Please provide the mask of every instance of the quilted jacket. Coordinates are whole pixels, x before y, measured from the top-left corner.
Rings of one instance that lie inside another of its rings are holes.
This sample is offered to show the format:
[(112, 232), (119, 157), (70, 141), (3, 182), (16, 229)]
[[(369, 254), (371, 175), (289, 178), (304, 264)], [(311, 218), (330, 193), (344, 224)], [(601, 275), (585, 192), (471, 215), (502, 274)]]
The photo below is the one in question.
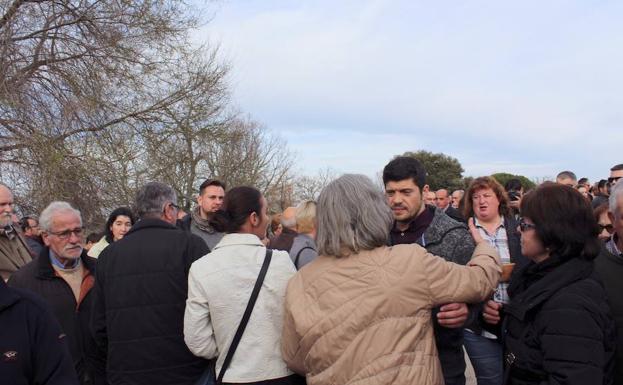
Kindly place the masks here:
[(311, 385), (355, 384), (360, 385), (385, 384), (402, 384), (439, 385), (444, 383), (435, 343), (431, 318), (431, 308), (441, 304), (455, 302), (479, 302), (489, 297), (496, 286), (500, 275), (499, 257), (494, 249), (485, 244), (478, 245), (468, 266), (458, 265), (427, 253), (421, 246), (413, 244), (379, 248), (342, 258), (320, 256), (300, 270), (289, 282), (286, 294), (285, 315), (282, 342), (283, 358), (291, 369), (307, 376), (307, 383)]

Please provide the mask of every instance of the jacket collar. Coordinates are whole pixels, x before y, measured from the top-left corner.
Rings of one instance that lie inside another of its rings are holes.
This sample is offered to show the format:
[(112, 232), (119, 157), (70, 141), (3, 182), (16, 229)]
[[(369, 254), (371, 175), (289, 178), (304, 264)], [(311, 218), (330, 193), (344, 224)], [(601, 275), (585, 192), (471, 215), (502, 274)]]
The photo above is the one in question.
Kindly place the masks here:
[[(547, 300), (562, 288), (582, 279), (589, 277), (593, 271), (593, 262), (580, 258), (573, 258), (554, 268), (543, 277), (512, 298), (509, 304), (505, 306), (505, 311), (521, 321), (525, 319), (526, 313)], [(530, 264), (521, 271), (522, 275), (529, 269), (535, 266)], [(523, 279), (520, 275), (515, 279)]]
[(9, 307), (19, 300), (20, 297), (13, 291), (12, 291), (4, 281), (4, 280), (0, 278), (0, 312)]
[(427, 230), (425, 231), (424, 236), (426, 239), (426, 243), (429, 245), (436, 243), (441, 242), (443, 238), (448, 232), (457, 228), (465, 228), (465, 225), (452, 219), (441, 210), (437, 207), (427, 206), (427, 209), (431, 209), (434, 210), (434, 216), (432, 221)]
[(140, 219), (137, 223), (132, 226), (130, 230), (126, 235), (126, 236), (133, 233), (149, 228), (177, 229), (177, 227), (165, 221), (160, 219), (150, 218), (143, 218), (145, 219)]
[[(36, 258), (37, 270), (37, 277), (41, 279), (54, 279), (56, 276), (49, 257), (50, 249), (46, 245), (42, 250), (38, 257)], [(80, 255), (81, 262), (85, 268), (91, 272), (91, 274), (95, 274), (95, 264), (92, 258), (88, 257), (86, 250), (83, 249), (81, 256)]]
[(253, 234), (243, 233), (229, 233), (224, 236), (214, 249), (215, 250), (225, 247), (231, 246), (246, 245), (257, 246), (264, 247), (264, 245), (257, 236)]

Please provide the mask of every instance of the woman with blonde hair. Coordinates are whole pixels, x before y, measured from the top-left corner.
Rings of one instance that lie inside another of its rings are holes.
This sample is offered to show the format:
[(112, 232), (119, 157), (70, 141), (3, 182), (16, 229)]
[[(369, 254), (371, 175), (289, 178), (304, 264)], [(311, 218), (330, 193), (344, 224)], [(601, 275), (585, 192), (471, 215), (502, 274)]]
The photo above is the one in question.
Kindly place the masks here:
[(318, 256), (315, 240), (316, 236), (316, 202), (309, 200), (300, 203), (296, 208), (296, 212), (295, 216), (298, 235), (294, 239), (292, 246), (289, 253), (297, 270), (301, 268)]

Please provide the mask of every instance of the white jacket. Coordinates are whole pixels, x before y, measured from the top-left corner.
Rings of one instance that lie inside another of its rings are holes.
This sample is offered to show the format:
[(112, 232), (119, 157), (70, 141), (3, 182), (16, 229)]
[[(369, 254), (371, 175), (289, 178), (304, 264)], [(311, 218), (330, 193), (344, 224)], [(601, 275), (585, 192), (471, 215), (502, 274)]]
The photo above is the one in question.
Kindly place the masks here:
[[(257, 236), (250, 234), (226, 234), (213, 251), (192, 264), (189, 274), (188, 293), (184, 321), (184, 338), (187, 346), (195, 355), (210, 359), (218, 356), (216, 367), (217, 376), (220, 371), (228, 349), (244, 312), (265, 257), (266, 249)], [(270, 265), (248, 324), (224, 378), (224, 382), (253, 382), (283, 377), (293, 374), (287, 367), (281, 356), (281, 335), (283, 322), (284, 302), (286, 287), (289, 280), (296, 272), (287, 252), (274, 250)]]

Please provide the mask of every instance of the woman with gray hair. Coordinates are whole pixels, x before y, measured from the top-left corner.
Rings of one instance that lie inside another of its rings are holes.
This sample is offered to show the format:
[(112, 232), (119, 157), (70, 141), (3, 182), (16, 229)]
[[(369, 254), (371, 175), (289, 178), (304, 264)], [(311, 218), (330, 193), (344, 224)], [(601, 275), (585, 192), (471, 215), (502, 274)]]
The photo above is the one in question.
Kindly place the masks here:
[(282, 342), (283, 358), (291, 369), (307, 376), (307, 384), (444, 384), (434, 340), (431, 313), (432, 307), (451, 302), (479, 302), (488, 298), (497, 284), (501, 270), (496, 251), (484, 242), (478, 244), (468, 266), (454, 264), (429, 254), (419, 245), (386, 246), (393, 219), (382, 192), (364, 175), (344, 175), (329, 184), (319, 196), (317, 211), (317, 243), (319, 256), (291, 279), (287, 287)]

